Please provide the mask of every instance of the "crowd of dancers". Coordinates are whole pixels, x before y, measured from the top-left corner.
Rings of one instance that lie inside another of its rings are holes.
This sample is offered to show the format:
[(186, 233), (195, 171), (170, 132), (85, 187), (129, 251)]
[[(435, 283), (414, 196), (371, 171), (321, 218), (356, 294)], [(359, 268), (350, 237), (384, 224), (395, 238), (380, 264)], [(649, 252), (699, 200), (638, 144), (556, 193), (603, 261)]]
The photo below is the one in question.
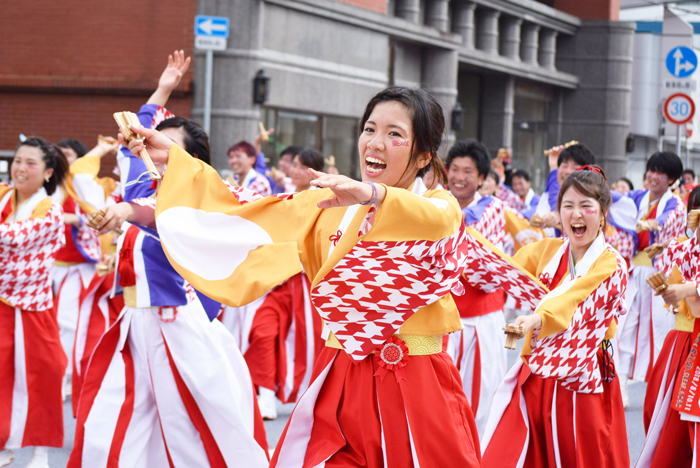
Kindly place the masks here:
[[(510, 169), (512, 154), (504, 148), (494, 158), (478, 140), (457, 141), (439, 158), (445, 128), (442, 108), (428, 91), (401, 87), (386, 88), (370, 100), (361, 119), (358, 143), (362, 182), (341, 175), (314, 149), (290, 147), (281, 152), (278, 168), (266, 169), (260, 143), (270, 134), (263, 130), (253, 144), (240, 140), (227, 151), (232, 175), (224, 178), (211, 167), (208, 136), (195, 122), (170, 114), (165, 104), (190, 64), (181, 50), (170, 57), (156, 91), (137, 113), (141, 126), (130, 127), (140, 138), (100, 137), (91, 151), (74, 139), (54, 144), (35, 136), (20, 142), (11, 165), (12, 185), (0, 187), (0, 465), (14, 462), (13, 449), (34, 446), (29, 468), (48, 468), (48, 447), (63, 447), (63, 401), (70, 396), (77, 424), (68, 467), (435, 467), (630, 467), (625, 418), (628, 380), (648, 381), (643, 417), (647, 438), (637, 467), (696, 467), (699, 407), (695, 400), (700, 307), (697, 228), (700, 191), (676, 154), (662, 151), (649, 156), (642, 191), (625, 178), (611, 184), (586, 146), (573, 141), (546, 151), (550, 171), (543, 194), (533, 192), (527, 171)], [(262, 418), (275, 419), (278, 402), (297, 404), (275, 449), (269, 450)], [(504, 328), (523, 339), (522, 358), (508, 370)], [(103, 157), (116, 154), (119, 180), (98, 177)], [(161, 178), (152, 181), (141, 154), (146, 149)], [(646, 279), (662, 272), (665, 286), (654, 290)]]

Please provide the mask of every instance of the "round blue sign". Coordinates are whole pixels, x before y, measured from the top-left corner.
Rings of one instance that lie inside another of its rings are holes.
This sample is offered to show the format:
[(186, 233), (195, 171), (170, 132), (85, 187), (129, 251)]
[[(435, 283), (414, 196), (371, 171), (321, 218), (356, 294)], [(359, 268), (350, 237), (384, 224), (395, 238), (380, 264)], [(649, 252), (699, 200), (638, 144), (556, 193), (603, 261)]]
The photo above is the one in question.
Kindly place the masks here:
[(666, 67), (670, 74), (678, 78), (685, 78), (690, 76), (697, 69), (698, 59), (696, 53), (691, 48), (683, 46), (679, 46), (672, 49), (668, 54), (666, 58)]

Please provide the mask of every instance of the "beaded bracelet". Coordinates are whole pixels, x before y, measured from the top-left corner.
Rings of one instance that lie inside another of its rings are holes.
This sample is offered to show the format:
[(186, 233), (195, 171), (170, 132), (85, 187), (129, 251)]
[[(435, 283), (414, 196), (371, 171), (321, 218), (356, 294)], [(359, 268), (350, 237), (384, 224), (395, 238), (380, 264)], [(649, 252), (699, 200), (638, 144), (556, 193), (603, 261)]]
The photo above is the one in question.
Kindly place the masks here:
[(371, 182), (363, 182), (371, 186), (372, 190), (372, 194), (371, 198), (367, 201), (359, 204), (364, 206), (374, 204), (377, 200), (378, 196), (378, 192), (375, 184)]

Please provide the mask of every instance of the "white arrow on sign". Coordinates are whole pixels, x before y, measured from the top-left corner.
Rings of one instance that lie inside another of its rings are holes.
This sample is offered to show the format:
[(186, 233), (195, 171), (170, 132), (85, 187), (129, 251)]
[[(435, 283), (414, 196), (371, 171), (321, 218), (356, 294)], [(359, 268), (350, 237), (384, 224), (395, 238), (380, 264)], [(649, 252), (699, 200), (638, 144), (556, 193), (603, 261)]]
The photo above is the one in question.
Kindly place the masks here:
[(688, 71), (694, 69), (694, 65), (687, 61), (683, 61), (683, 54), (679, 48), (674, 52), (673, 57), (675, 59), (675, 63), (674, 76), (680, 76), (681, 71)]
[[(224, 32), (228, 29), (225, 24), (214, 24), (213, 19), (209, 18), (198, 25), (199, 29), (210, 35), (211, 35), (213, 31)], [(682, 53), (681, 56), (682, 58)]]

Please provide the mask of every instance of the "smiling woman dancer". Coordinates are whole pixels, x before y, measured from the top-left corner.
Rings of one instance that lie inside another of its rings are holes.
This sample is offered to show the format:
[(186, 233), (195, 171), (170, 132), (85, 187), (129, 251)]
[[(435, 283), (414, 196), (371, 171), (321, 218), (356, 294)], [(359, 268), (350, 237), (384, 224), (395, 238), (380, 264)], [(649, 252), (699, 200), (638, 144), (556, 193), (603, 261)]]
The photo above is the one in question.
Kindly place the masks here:
[(604, 241), (605, 216), (611, 203), (610, 191), (601, 169), (596, 166), (585, 166), (567, 176), (562, 185), (558, 199), (558, 210), (567, 239), (545, 239), (521, 248), (513, 259), (541, 280), (551, 291), (541, 301), (534, 314), (517, 318), (516, 323), (527, 333), (523, 347), (523, 358), (508, 373), (496, 392), (482, 443), (484, 447), (483, 461), (484, 467), (545, 467), (630, 467), (623, 406), (618, 382), (607, 346), (615, 332), (617, 316), (624, 310), (624, 296), (627, 283), (627, 267), (623, 258)]
[(69, 165), (58, 147), (41, 138), (30, 137), (18, 147), (11, 166), (12, 188), (0, 183), (0, 467), (13, 463), (14, 456), (10, 449), (34, 446), (32, 458), (27, 466), (31, 468), (48, 468), (48, 447), (62, 447), (64, 434), (61, 389), (66, 360), (60, 341), (51, 285), (50, 275), (64, 232), (62, 207), (49, 197), (63, 181)]
[[(235, 306), (257, 298), (272, 286), (304, 269), (311, 283), (312, 300), (326, 324), (326, 345), (315, 367), (311, 385), (298, 402), (273, 458), (272, 467), (357, 467), (480, 466), (478, 438), (472, 414), (460, 384), (460, 377), (448, 355), (442, 351), (442, 335), (462, 328), (450, 290), (457, 283), (467, 243), (457, 201), (440, 189), (417, 195), (410, 191), (430, 164), (442, 183), (446, 172), (437, 155), (444, 129), (443, 109), (425, 90), (396, 87), (384, 90), (371, 99), (362, 118), (358, 145), (364, 182), (316, 172), (312, 184), (325, 188), (289, 195), (262, 197), (242, 187), (226, 188), (214, 170), (198, 162), (156, 131), (140, 130), (152, 159), (168, 164), (157, 206), (157, 223), (166, 252), (176, 269), (207, 295)], [(133, 153), (145, 147), (136, 140), (130, 144)]]

